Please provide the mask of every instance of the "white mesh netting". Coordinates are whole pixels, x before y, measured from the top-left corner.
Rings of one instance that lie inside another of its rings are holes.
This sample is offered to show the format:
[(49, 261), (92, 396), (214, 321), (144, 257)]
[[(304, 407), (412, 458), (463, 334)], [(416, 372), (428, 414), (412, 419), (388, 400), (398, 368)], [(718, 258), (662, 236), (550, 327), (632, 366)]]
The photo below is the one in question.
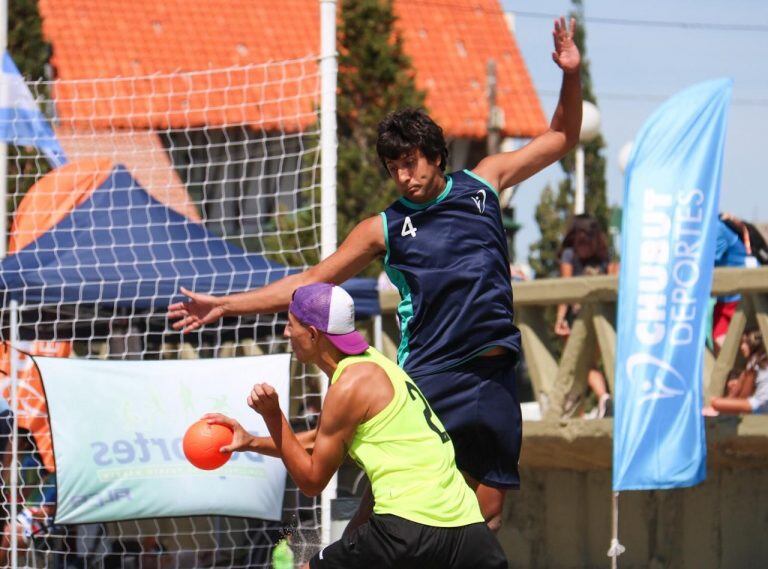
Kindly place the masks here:
[[(319, 250), (319, 124), (320, 76), (317, 56), (295, 60), (199, 72), (86, 81), (36, 82), (28, 85), (41, 111), (45, 112), (68, 163), (52, 170), (42, 152), (33, 146), (10, 146), (8, 191), (12, 226), (7, 260), (16, 263), (2, 274), (3, 396), (10, 402), (9, 299), (19, 300), (21, 347), (30, 353), (65, 357), (139, 359), (217, 358), (287, 351), (281, 315), (228, 319), (183, 337), (172, 331), (164, 309), (182, 284), (199, 292), (225, 293), (257, 286), (286, 274), (286, 267), (302, 269), (317, 261)], [(319, 500), (304, 497), (288, 481), (282, 523), (220, 517), (175, 518), (65, 527), (51, 525), (56, 499), (45, 404), (31, 359), (19, 356), (18, 454), (19, 566), (64, 567), (266, 567), (273, 542), (290, 529), (298, 561), (315, 551), (318, 540)], [(291, 386), (290, 417), (300, 431), (312, 425), (320, 408), (319, 376), (295, 365)], [(6, 414), (0, 416), (5, 505), (0, 565), (8, 565), (12, 543), (9, 533), (10, 480), (14, 466)]]

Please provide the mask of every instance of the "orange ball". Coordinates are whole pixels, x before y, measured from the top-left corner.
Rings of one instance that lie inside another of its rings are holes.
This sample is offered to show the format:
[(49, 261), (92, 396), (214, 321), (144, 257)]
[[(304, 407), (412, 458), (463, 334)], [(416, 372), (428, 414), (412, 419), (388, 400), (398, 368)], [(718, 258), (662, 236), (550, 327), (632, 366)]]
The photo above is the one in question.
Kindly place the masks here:
[(183, 451), (188, 461), (198, 468), (205, 470), (211, 470), (221, 467), (230, 459), (232, 453), (222, 453), (219, 449), (223, 446), (230, 444), (233, 439), (233, 430), (225, 425), (208, 424), (204, 419), (191, 425), (186, 432), (183, 439)]

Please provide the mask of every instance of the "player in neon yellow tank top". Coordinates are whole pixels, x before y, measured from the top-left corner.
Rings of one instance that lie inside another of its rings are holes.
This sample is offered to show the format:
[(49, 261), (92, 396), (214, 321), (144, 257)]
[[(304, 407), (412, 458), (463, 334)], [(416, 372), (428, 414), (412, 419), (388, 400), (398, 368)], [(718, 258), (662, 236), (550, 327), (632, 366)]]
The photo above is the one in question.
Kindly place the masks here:
[(388, 405), (372, 418), (358, 425), (348, 452), (368, 474), (375, 499), (374, 512), (392, 514), (426, 525), (450, 527), (483, 521), (475, 495), (456, 468), (453, 447), (448, 436), (439, 420), (432, 412), (422, 394), (401, 368), (373, 348), (368, 348), (362, 355), (342, 359), (331, 379), (332, 384), (338, 381), (345, 369), (354, 364), (371, 363), (378, 365), (388, 377), (394, 389), (394, 395)]
[(298, 360), (319, 366), (331, 379), (316, 433), (295, 435), (281, 410), (275, 390), (267, 384), (256, 384), (247, 400), (251, 407), (263, 416), (272, 438), (252, 437), (233, 419), (217, 414), (206, 415), (209, 422), (230, 425), (235, 433), (233, 442), (221, 451), (254, 451), (280, 457), (300, 490), (309, 495), (320, 494), (348, 452), (369, 475), (375, 503), (371, 519), (315, 555), (305, 567), (313, 569), (398, 567), (461, 569), (507, 568), (508, 564), (497, 540), (484, 522), (475, 495), (457, 469), (452, 442), (418, 388), (401, 368), (371, 347), (354, 328), (354, 307), (351, 297), (339, 287), (321, 282), (297, 289), (289, 309), (289, 322), (285, 330)]

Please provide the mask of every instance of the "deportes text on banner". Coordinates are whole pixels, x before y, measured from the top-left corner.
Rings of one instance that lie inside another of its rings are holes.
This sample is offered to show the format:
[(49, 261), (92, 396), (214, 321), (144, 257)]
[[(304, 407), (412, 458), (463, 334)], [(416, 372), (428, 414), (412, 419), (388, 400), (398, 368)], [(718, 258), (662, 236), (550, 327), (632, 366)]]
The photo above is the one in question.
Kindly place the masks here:
[(691, 486), (705, 479), (706, 442), (702, 415), (702, 369), (707, 301), (710, 295), (727, 108), (733, 83), (724, 79), (702, 83), (685, 90), (667, 101), (644, 125), (637, 138), (626, 172), (618, 310), (618, 338), (616, 366), (616, 416), (614, 426), (613, 488), (617, 491)]
[(251, 433), (267, 436), (268, 432), (260, 416), (247, 406), (245, 399), (256, 381), (270, 381), (284, 405), (289, 401), (290, 354), (264, 356), (197, 360), (146, 361), (101, 361), (54, 358), (35, 358), (41, 374), (48, 403), (57, 471), (56, 523), (80, 523), (174, 516), (212, 514), (280, 520), (286, 474), (281, 460), (250, 453), (235, 453), (227, 464), (214, 471), (198, 470), (185, 459), (180, 442), (186, 429), (206, 412), (221, 412), (236, 418)]

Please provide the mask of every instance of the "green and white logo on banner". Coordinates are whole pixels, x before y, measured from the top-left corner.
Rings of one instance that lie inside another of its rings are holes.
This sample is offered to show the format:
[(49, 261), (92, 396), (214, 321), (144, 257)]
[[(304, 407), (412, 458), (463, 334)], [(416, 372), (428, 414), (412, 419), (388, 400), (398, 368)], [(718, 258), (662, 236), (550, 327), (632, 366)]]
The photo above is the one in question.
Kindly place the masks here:
[(35, 358), (43, 380), (51, 424), (57, 473), (57, 495), (56, 523), (84, 523), (173, 516), (214, 514), (280, 520), (286, 477), (286, 472), (281, 460), (252, 453), (234, 453), (229, 462), (217, 470), (205, 471), (195, 468), (184, 458), (181, 441), (187, 428), (207, 412), (220, 412), (238, 420), (247, 431), (262, 437), (269, 434), (261, 417), (247, 406), (246, 399), (254, 383), (267, 382), (275, 387), (283, 409), (287, 411), (289, 398), (290, 354), (199, 360), (141, 361), (109, 361), (54, 358)]

